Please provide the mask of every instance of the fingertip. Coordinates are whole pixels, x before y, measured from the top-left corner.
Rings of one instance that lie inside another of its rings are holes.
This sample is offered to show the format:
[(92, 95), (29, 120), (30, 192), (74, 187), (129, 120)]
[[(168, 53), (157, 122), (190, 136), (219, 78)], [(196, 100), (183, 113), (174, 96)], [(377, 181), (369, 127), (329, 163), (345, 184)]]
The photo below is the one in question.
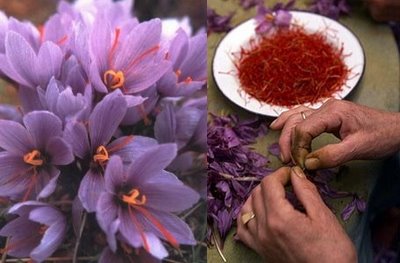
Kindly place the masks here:
[(282, 128), (280, 124), (279, 126), (279, 117), (277, 118), (273, 121), (271, 123), (269, 126), (270, 129), (274, 130), (278, 130)]
[(313, 157), (308, 157), (310, 158), (306, 158), (305, 162), (304, 165), (305, 163), (305, 168), (309, 170), (316, 170), (321, 168), (321, 163), (319, 158)]

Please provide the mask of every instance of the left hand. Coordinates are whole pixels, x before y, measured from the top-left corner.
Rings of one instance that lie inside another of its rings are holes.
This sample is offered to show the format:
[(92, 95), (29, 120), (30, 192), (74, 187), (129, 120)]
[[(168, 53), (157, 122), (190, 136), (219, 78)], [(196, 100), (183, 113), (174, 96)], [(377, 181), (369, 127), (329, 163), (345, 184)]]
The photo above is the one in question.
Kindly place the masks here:
[[(357, 261), (355, 248), (334, 215), (323, 202), (314, 184), (309, 181), (299, 167), (291, 168), (285, 167), (264, 178), (259, 186), (255, 188), (242, 208), (237, 221), (237, 235), (241, 241), (254, 250), (264, 258), (266, 262), (279, 262), (292, 263), (305, 262), (309, 263), (318, 262), (332, 262), (353, 263)], [(295, 193), (307, 212), (303, 213), (294, 208), (285, 197), (285, 186), (290, 179)], [(242, 221), (242, 215), (251, 211), (256, 215), (245, 226)]]

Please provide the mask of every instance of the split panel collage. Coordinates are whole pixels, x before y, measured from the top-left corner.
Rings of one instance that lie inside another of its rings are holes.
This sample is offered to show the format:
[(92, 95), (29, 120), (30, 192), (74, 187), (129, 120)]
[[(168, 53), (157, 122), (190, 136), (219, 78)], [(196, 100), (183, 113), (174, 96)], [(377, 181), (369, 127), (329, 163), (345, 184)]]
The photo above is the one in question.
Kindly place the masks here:
[(394, 0), (0, 0), (0, 263), (301, 263), (400, 263), (400, 1)]

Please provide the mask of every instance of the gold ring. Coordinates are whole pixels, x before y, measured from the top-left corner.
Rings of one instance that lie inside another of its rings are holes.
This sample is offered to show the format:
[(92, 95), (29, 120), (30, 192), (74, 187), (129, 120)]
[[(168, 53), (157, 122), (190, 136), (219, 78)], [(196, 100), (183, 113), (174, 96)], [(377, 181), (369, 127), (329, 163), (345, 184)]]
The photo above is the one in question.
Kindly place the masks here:
[(304, 112), (302, 110), (300, 113), (303, 120), (307, 119), (306, 118), (306, 116)]
[(249, 212), (244, 214), (241, 216), (242, 223), (245, 225), (247, 225), (249, 221), (250, 221), (255, 218), (255, 214), (253, 212)]

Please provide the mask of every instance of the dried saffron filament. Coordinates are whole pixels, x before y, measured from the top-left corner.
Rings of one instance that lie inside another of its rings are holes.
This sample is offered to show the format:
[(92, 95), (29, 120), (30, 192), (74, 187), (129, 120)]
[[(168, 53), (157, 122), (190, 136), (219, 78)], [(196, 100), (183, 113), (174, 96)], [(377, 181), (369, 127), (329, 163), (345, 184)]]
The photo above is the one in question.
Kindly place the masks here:
[(107, 87), (113, 90), (119, 88), (123, 87), (125, 80), (125, 78), (123, 72), (121, 71), (108, 70), (104, 73), (103, 80)]
[(40, 151), (36, 150), (34, 150), (24, 155), (23, 159), (25, 163), (30, 164), (34, 166), (39, 166), (43, 165), (44, 161), (41, 157), (41, 155)]
[[(137, 189), (132, 189), (129, 193), (128, 195), (123, 195), (122, 197), (122, 201), (130, 205), (145, 205), (147, 200), (145, 195), (141, 195), (140, 191)], [(139, 198), (140, 196), (140, 200)]]
[(93, 157), (93, 161), (99, 163), (102, 167), (109, 159), (109, 155), (107, 150), (104, 146), (100, 146), (96, 149), (96, 153)]
[(344, 62), (343, 48), (339, 48), (328, 42), (323, 32), (308, 33), (301, 27), (297, 26), (289, 29), (281, 29), (267, 36), (251, 40), (248, 48), (242, 48), (239, 58), (235, 62), (240, 83), (244, 91), (256, 99), (270, 104), (282, 106), (289, 106), (306, 103), (315, 103), (324, 98), (332, 97), (334, 93), (342, 89), (348, 78), (350, 71)]

